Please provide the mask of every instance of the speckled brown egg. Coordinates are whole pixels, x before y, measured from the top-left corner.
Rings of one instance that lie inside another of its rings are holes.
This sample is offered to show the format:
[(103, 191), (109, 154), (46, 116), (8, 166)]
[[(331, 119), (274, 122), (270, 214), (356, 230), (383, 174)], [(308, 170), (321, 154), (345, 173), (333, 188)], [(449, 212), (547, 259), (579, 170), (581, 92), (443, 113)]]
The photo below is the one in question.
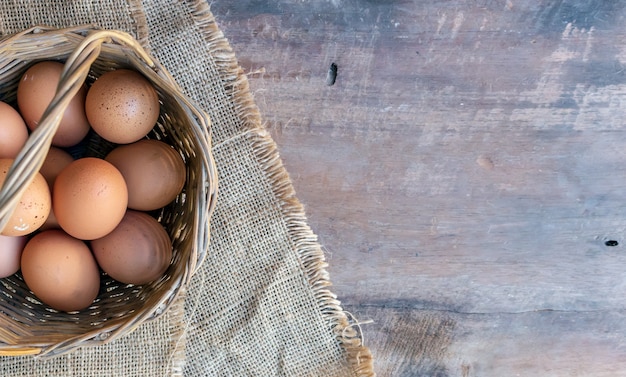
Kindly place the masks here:
[(172, 256), (172, 246), (171, 241), (166, 231), (158, 221), (144, 212), (128, 210), (120, 224), (110, 233), (102, 238), (91, 241), (90, 245), (93, 253), (100, 267), (112, 278), (123, 283), (140, 285), (154, 281), (163, 275), (168, 267)]
[(96, 262), (88, 246), (83, 242), (72, 237), (60, 230), (47, 230), (36, 235), (26, 244), (21, 257), (21, 270), (25, 283), (38, 299), (56, 310), (69, 312), (83, 309), (87, 307), (94, 301), (98, 294), (100, 286), (100, 273)]
[[(55, 61), (42, 61), (31, 66), (23, 75), (18, 85), (17, 92), (17, 102), (19, 110), (29, 129), (33, 130), (37, 128), (43, 114), (55, 95), (64, 65)], [(73, 98), (64, 112), (57, 131), (53, 137), (52, 144), (61, 147), (66, 147), (75, 145), (87, 135), (90, 127), (85, 112), (85, 98), (87, 89), (84, 85)]]
[(28, 137), (28, 129), (21, 115), (10, 105), (4, 102), (0, 102), (0, 158), (15, 158), (24, 145)]
[(157, 92), (150, 82), (142, 75), (136, 71), (127, 69), (117, 69), (103, 74), (92, 84), (87, 93), (85, 106), (87, 117), (94, 131), (106, 140), (119, 144), (125, 144), (134, 142), (144, 137), (155, 126), (159, 116), (160, 104)]
[(128, 196), (127, 189), (123, 176), (113, 165), (102, 159), (91, 157), (86, 157), (72, 162), (63, 169), (56, 178), (52, 192), (53, 209), (60, 227), (73, 237), (84, 240), (90, 240), (102, 237), (114, 229), (119, 223), (123, 217), (127, 207)]
[[(44, 223), (49, 215), (51, 207), (51, 197), (49, 188), (44, 178), (40, 173), (36, 174), (20, 198), (19, 202), (6, 225), (0, 233), (9, 236), (20, 236), (29, 234), (40, 228)], [(0, 159), (0, 185), (3, 184), (10, 167), (14, 160), (12, 159)]]
[(173, 201), (182, 190), (186, 179), (186, 168), (183, 160), (179, 153), (169, 145), (161, 141), (144, 139), (131, 144), (118, 146), (104, 158), (119, 169), (127, 184), (129, 194), (128, 207), (133, 209), (147, 211), (158, 209)]

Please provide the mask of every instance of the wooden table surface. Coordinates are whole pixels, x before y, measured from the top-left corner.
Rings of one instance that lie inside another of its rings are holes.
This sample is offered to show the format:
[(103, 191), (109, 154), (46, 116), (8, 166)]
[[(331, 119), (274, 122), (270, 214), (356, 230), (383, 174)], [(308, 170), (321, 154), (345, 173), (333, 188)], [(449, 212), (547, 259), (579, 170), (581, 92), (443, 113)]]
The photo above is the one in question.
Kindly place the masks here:
[[(249, 78), (252, 91), (314, 229), (327, 254), (333, 289), (344, 306), (362, 325), (366, 345), (372, 349), (378, 376), (626, 376), (626, 146), (626, 1), (563, 0), (397, 1), (353, 0), (212, 0), (211, 8)], [(333, 86), (328, 73), (333, 62), (338, 70)]]

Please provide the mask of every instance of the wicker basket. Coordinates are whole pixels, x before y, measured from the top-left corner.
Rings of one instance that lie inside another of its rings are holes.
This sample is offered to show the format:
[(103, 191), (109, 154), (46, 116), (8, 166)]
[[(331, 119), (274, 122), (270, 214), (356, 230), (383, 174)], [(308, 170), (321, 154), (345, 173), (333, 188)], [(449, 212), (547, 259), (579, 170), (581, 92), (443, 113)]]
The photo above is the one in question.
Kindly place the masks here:
[[(150, 284), (139, 286), (121, 284), (103, 274), (100, 292), (92, 306), (79, 312), (70, 313), (58, 312), (41, 303), (28, 289), (19, 273), (0, 281), (0, 355), (32, 355), (49, 356), (62, 354), (83, 346), (101, 344), (128, 334), (141, 324), (162, 314), (170, 305), (185, 286), (206, 255), (209, 239), (209, 221), (216, 201), (217, 175), (211, 152), (208, 116), (183, 94), (171, 76), (129, 35), (119, 31), (103, 30), (89, 25), (68, 29), (36, 27), (0, 40), (0, 100), (14, 104), (20, 75), (31, 65), (40, 60), (58, 60), (66, 63), (55, 97), (44, 114), (37, 130), (33, 132), (11, 168), (0, 191), (0, 228), (5, 224), (26, 185), (42, 165), (64, 109), (85, 80), (88, 84), (105, 71), (124, 67), (136, 69), (152, 82), (158, 91), (162, 104), (159, 122), (147, 137), (163, 140), (177, 149), (185, 161), (187, 169), (187, 179), (182, 193), (169, 206), (154, 214), (167, 230), (173, 242), (174, 254), (173, 261), (163, 278)], [(100, 148), (112, 147), (95, 138), (82, 147), (85, 154), (97, 153)]]

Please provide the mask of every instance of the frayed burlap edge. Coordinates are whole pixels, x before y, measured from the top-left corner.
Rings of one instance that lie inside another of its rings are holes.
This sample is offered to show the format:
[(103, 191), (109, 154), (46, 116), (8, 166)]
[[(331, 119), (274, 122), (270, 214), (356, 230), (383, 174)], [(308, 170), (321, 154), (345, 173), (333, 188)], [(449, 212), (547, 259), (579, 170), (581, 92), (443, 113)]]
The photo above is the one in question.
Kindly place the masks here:
[(304, 208), (297, 198), (291, 180), (280, 159), (277, 146), (262, 124), (262, 118), (250, 92), (248, 80), (227, 40), (217, 25), (214, 17), (206, 0), (186, 0), (191, 7), (193, 16), (207, 41), (208, 48), (226, 83), (227, 91), (235, 99), (234, 104), (237, 115), (242, 121), (244, 126), (243, 133), (255, 133), (256, 139), (253, 145), (253, 149), (264, 170), (271, 181), (274, 192), (281, 204), (281, 209), (285, 219), (289, 234), (295, 245), (307, 279), (316, 299), (320, 312), (346, 353), (347, 362), (351, 365), (356, 377), (374, 377), (373, 358), (369, 349), (364, 345), (358, 322), (351, 324), (347, 313), (342, 308), (336, 296), (328, 289), (331, 285), (324, 254), (321, 246), (308, 224)]
[(145, 12), (142, 2), (142, 0), (127, 0), (129, 8), (131, 18), (135, 21), (135, 31), (136, 33), (135, 38), (147, 52), (150, 52), (149, 43), (149, 30)]
[[(186, 327), (182, 319), (177, 326), (177, 327), (171, 330), (171, 335), (170, 339), (172, 343), (173, 350), (170, 356), (171, 377), (183, 377), (186, 361)], [(179, 295), (169, 308), (175, 318), (184, 318), (184, 314), (186, 293), (186, 289), (182, 288)]]

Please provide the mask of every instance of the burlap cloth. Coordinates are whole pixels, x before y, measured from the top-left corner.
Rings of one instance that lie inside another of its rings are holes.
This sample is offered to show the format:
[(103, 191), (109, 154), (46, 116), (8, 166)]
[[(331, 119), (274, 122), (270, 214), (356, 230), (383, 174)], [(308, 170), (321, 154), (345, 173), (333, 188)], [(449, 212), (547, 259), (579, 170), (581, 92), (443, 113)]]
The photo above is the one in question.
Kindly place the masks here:
[(322, 251), (309, 227), (272, 139), (262, 125), (262, 119), (248, 90), (247, 80), (226, 40), (218, 27), (206, 1), (132, 0), (2, 0), (0, 7), (0, 33), (9, 34), (40, 24), (63, 27), (90, 23), (131, 32), (168, 69), (187, 93), (206, 109), (212, 119), (213, 151), (220, 179), (218, 204), (212, 220), (211, 245), (207, 258), (183, 297), (164, 315), (144, 325), (128, 336), (101, 346), (85, 348), (55, 358), (11, 357), (0, 358), (0, 373), (6, 376), (373, 376), (370, 351), (362, 345), (359, 333), (328, 288), (330, 284)]

